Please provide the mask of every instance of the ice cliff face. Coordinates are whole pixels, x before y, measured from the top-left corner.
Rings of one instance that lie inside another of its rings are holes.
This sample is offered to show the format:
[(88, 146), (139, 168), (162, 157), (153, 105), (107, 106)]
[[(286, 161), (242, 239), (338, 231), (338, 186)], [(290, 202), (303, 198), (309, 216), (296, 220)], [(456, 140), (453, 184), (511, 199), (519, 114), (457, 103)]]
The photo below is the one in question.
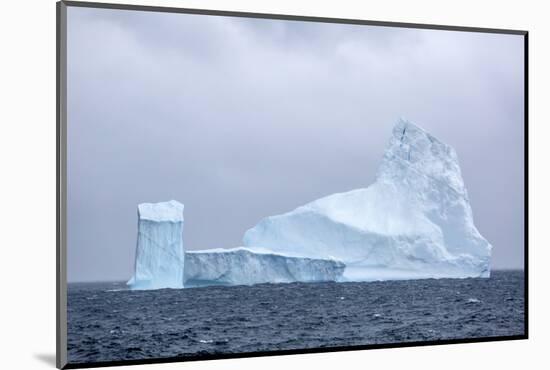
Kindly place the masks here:
[(402, 119), (395, 126), (377, 175), (376, 182), (367, 188), (331, 195), (305, 205), (285, 214), (266, 218), (244, 234), (243, 244), (251, 249), (260, 248), (291, 256), (315, 258), (333, 258), (341, 260), (346, 264), (344, 280), (372, 280), (444, 277), (488, 277), (490, 270), (490, 257), (491, 245), (480, 235), (473, 222), (472, 212), (455, 151), (422, 129)]
[(245, 248), (235, 248), (233, 249), (224, 249), (193, 251), (186, 252), (184, 273), (186, 286), (209, 285), (225, 285), (269, 283), (328, 281), (337, 281), (341, 279), (345, 264), (333, 260), (290, 257), (265, 251), (251, 251)]
[(138, 231), (134, 275), (127, 284), (133, 289), (183, 288), (183, 267), (184, 261), (183, 238), (183, 229), (184, 219), (183, 215), (184, 205), (173, 200), (168, 202), (154, 203), (143, 203), (138, 206)]

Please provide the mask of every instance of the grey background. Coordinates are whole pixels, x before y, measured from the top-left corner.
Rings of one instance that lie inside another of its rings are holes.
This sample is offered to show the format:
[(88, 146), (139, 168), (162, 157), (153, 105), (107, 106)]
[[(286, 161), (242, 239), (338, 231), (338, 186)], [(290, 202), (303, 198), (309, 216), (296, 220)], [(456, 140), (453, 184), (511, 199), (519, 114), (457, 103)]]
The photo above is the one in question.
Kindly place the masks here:
[(68, 281), (125, 280), (132, 274), (137, 227), (137, 203), (177, 199), (186, 205), (184, 241), (187, 249), (221, 248), (239, 246), (243, 233), (263, 217), (287, 211), (321, 196), (367, 186), (372, 182), (393, 124), (401, 116), (418, 124), (457, 149), (477, 228), (493, 245), (493, 268), (519, 268), (523, 267), (524, 210), (523, 159), (523, 36), (377, 27), (80, 8), (68, 8)]

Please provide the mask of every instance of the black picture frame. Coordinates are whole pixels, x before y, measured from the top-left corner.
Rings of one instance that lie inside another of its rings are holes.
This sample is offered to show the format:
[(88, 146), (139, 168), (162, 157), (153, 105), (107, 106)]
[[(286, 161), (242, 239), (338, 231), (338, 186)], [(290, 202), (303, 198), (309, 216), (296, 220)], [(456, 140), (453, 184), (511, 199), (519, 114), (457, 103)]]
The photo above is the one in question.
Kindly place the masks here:
[[(56, 84), (56, 127), (57, 131), (56, 142), (56, 207), (57, 211), (56, 228), (56, 367), (62, 369), (102, 367), (113, 366), (194, 361), (316, 353), (366, 350), (371, 349), (394, 348), (518, 340), (529, 339), (529, 301), (528, 297), (529, 287), (529, 208), (529, 134), (528, 130), (529, 108), (529, 74), (528, 31), (524, 30), (500, 29), (397, 22), (289, 15), (183, 8), (71, 1), (59, 1), (56, 5), (56, 39), (57, 43)], [(520, 335), (413, 342), (315, 348), (304, 349), (249, 352), (226, 354), (205, 354), (184, 357), (154, 358), (134, 360), (95, 362), (73, 364), (67, 362), (67, 203), (67, 27), (67, 7), (77, 7), (139, 11), (239, 17), (278, 20), (290, 20), (311, 22), (348, 24), (438, 30), (522, 35), (524, 40), (524, 167), (523, 179), (525, 186), (523, 215), (525, 228), (524, 239), (524, 334)]]

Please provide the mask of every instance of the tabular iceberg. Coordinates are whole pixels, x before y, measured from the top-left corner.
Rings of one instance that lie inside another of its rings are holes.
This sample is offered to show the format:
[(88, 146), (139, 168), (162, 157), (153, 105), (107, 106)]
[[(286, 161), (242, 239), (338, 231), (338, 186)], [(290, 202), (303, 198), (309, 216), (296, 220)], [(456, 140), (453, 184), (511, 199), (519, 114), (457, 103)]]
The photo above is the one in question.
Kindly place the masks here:
[(134, 275), (127, 284), (133, 289), (183, 288), (183, 268), (184, 260), (183, 237), (183, 229), (184, 219), (183, 215), (184, 205), (174, 200), (167, 202), (138, 204), (138, 232), (134, 272)]
[(356, 281), (369, 280), (456, 277), (488, 277), (490, 273), (490, 258), (491, 246), (480, 234), (474, 225), (472, 212), (455, 150), (415, 125), (401, 119), (393, 128), (393, 133), (378, 171), (375, 183), (366, 188), (331, 195), (312, 202), (285, 214), (265, 218), (257, 225), (244, 234), (243, 244), (253, 250), (260, 248), (290, 256), (342, 260), (346, 265), (343, 279)]
[(134, 276), (127, 282), (131, 289), (136, 290), (172, 288), (183, 288), (184, 284), (189, 286), (220, 285), (247, 285), (270, 282), (274, 283), (289, 282), (336, 281), (341, 279), (345, 264), (334, 260), (290, 257), (266, 251), (258, 250), (252, 251), (245, 248), (217, 249), (184, 252), (183, 241), (183, 232), (184, 220), (183, 215), (184, 205), (176, 201), (156, 203), (143, 203), (138, 206), (138, 233), (134, 271)]
[(213, 285), (248, 285), (262, 283), (308, 282), (319, 281), (337, 281), (341, 279), (344, 268), (344, 264), (338, 261), (323, 259), (289, 257), (267, 251), (254, 251), (242, 248), (190, 251), (186, 252), (184, 273), (186, 286)]

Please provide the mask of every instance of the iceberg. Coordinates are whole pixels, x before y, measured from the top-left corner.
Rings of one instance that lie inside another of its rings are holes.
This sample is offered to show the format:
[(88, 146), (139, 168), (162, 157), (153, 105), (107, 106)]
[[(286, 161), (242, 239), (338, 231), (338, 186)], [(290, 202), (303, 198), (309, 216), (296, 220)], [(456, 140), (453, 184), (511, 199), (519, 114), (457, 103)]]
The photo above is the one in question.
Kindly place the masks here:
[(244, 234), (242, 248), (183, 251), (184, 205), (176, 201), (139, 204), (138, 209), (138, 231), (134, 275), (127, 284), (133, 289), (181, 288), (185, 286), (226, 285), (248, 285), (260, 283), (393, 280), (398, 279), (490, 277), (491, 244), (481, 235), (475, 226), (470, 203), (455, 150), (416, 125), (400, 119), (394, 127), (374, 183), (368, 187), (330, 195), (299, 207), (285, 214), (267, 217)]
[(333, 259), (342, 261), (346, 265), (342, 280), (355, 281), (454, 277), (489, 277), (490, 267), (491, 245), (476, 229), (468, 196), (462, 177), (457, 155), (454, 149), (412, 123), (401, 118), (394, 127), (374, 183), (369, 187), (331, 195), (311, 202), (285, 214), (267, 217), (246, 232), (242, 244), (252, 250), (269, 250), (275, 253), (302, 258)]
[(345, 267), (343, 263), (335, 260), (291, 257), (267, 251), (253, 250), (240, 247), (231, 249), (216, 249), (193, 251), (186, 251), (184, 268), (185, 286), (224, 285), (249, 285), (263, 283), (317, 282), (322, 281), (340, 281)]
[(143, 203), (138, 205), (138, 231), (134, 271), (134, 275), (127, 283), (131, 289), (183, 288), (183, 268), (184, 260), (183, 237), (183, 229), (184, 219), (183, 215), (184, 205), (173, 200), (168, 202), (152, 203)]

